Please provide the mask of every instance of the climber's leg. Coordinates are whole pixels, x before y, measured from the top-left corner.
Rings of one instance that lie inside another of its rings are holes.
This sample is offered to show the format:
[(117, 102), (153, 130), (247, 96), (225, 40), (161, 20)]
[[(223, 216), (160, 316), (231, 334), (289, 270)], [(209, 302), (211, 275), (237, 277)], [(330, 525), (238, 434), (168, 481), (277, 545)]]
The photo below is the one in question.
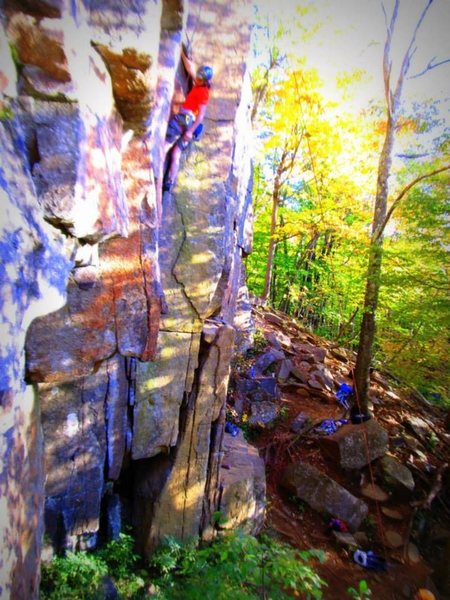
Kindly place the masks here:
[(178, 143), (174, 145), (171, 155), (171, 159), (168, 174), (168, 178), (173, 182), (175, 179), (179, 169), (179, 165), (182, 151), (182, 149)]
[(169, 167), (163, 183), (163, 191), (167, 192), (171, 191), (175, 179), (178, 172), (180, 159), (181, 155), (181, 148), (176, 143), (171, 152), (169, 159)]
[(186, 150), (191, 144), (191, 140), (185, 140), (181, 137), (175, 144), (171, 152), (170, 158), (170, 162), (167, 174), (164, 180), (163, 187), (163, 191), (171, 191), (174, 182), (178, 173), (180, 160), (182, 152)]

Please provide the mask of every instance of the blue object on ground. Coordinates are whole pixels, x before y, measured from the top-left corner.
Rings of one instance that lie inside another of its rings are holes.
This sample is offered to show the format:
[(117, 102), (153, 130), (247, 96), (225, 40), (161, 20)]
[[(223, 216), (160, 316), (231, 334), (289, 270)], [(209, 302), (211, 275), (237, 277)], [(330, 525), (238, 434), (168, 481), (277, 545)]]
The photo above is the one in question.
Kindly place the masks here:
[(350, 407), (349, 400), (353, 393), (353, 388), (345, 383), (340, 385), (340, 387), (336, 393), (336, 397), (340, 404), (348, 411)]
[(315, 426), (315, 431), (322, 432), (328, 434), (328, 435), (333, 433), (337, 431), (338, 427), (337, 423), (332, 419), (327, 419), (323, 421), (316, 427)]
[(235, 425), (233, 423), (227, 422), (226, 422), (225, 427), (225, 432), (229, 433), (234, 437), (236, 437), (237, 436), (239, 432), (239, 428)]
[(326, 419), (313, 429), (319, 433), (324, 433), (330, 435), (336, 432), (338, 428), (350, 422), (346, 419), (342, 419), (336, 420), (330, 419)]
[(353, 558), (354, 562), (365, 568), (372, 570), (381, 571), (385, 571), (387, 568), (387, 564), (385, 560), (370, 550), (366, 552), (358, 549), (354, 552)]

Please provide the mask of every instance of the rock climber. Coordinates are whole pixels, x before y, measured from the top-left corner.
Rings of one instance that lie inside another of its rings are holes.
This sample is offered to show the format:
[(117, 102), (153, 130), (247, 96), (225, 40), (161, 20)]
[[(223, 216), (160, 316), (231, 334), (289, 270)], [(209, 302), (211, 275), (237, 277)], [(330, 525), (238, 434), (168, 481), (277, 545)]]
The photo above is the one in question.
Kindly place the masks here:
[(189, 57), (184, 47), (182, 45), (181, 57), (185, 68), (193, 83), (192, 87), (188, 93), (178, 113), (173, 115), (168, 124), (165, 145), (165, 157), (170, 150), (169, 163), (163, 183), (163, 192), (170, 192), (177, 174), (182, 151), (187, 149), (193, 139), (197, 138), (203, 127), (202, 123), (205, 116), (210, 92), (210, 88), (214, 70), (206, 64), (197, 69)]

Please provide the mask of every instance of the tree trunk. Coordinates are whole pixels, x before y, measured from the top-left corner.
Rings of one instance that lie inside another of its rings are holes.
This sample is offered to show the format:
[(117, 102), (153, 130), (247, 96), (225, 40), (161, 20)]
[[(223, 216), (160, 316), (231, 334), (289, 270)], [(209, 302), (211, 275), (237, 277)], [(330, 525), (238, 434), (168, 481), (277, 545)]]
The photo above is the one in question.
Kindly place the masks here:
[(380, 230), (384, 222), (387, 213), (388, 179), (390, 174), (395, 133), (395, 118), (389, 115), (383, 148), (380, 157), (378, 169), (377, 187), (372, 228), (372, 240), (370, 245), (363, 313), (359, 339), (359, 343), (355, 369), (355, 385), (359, 406), (362, 412), (368, 412), (368, 398), (369, 378), (376, 328), (375, 320), (379, 294), (383, 248), (383, 236)]
[(275, 236), (277, 225), (279, 203), (280, 181), (280, 173), (278, 169), (275, 179), (272, 195), (272, 209), (271, 220), (270, 237), (267, 261), (266, 265), (265, 282), (264, 289), (261, 298), (262, 302), (266, 302), (270, 295), (273, 266), (276, 243)]

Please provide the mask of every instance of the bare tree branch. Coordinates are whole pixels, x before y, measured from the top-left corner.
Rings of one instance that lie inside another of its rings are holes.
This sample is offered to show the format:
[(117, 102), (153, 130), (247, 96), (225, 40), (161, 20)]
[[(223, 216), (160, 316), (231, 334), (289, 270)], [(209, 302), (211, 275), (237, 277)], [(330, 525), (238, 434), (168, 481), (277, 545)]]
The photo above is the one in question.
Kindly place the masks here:
[(378, 241), (394, 211), (400, 202), (409, 191), (422, 180), (429, 178), (435, 175), (450, 169), (450, 163), (440, 168), (427, 173), (420, 176), (411, 181), (408, 185), (406, 185), (403, 189), (397, 196), (392, 203), (390, 208), (387, 212), (386, 216), (380, 226), (374, 234), (373, 238), (373, 242)]
[(266, 97), (269, 86), (269, 78), (271, 71), (280, 66), (285, 57), (274, 52), (273, 47), (269, 51), (269, 65), (265, 69), (261, 82), (257, 85), (253, 91), (254, 96), (251, 114), (251, 122), (254, 122), (260, 106)]
[[(400, 0), (396, 0), (394, 8), (389, 25), (387, 28), (383, 57), (383, 74), (385, 95), (389, 116), (392, 116), (392, 95), (390, 83), (392, 64), (390, 57), (391, 43), (399, 8)], [(382, 8), (385, 16), (386, 24), (387, 26), (387, 14), (383, 3)]]
[(450, 58), (441, 60), (442, 61), (434, 62), (436, 59), (436, 57), (433, 57), (428, 63), (426, 67), (420, 72), (414, 75), (412, 75), (407, 79), (413, 79), (422, 76), (431, 70), (438, 67), (450, 62)]
[[(412, 57), (416, 51), (415, 42), (418, 31), (431, 5), (434, 0), (428, 0), (427, 4), (423, 10), (417, 22), (411, 37), (410, 43), (404, 55), (403, 59), (394, 94), (394, 111), (397, 109), (401, 95), (404, 80), (409, 70)], [(396, 9), (397, 7), (397, 1), (396, 3)]]

